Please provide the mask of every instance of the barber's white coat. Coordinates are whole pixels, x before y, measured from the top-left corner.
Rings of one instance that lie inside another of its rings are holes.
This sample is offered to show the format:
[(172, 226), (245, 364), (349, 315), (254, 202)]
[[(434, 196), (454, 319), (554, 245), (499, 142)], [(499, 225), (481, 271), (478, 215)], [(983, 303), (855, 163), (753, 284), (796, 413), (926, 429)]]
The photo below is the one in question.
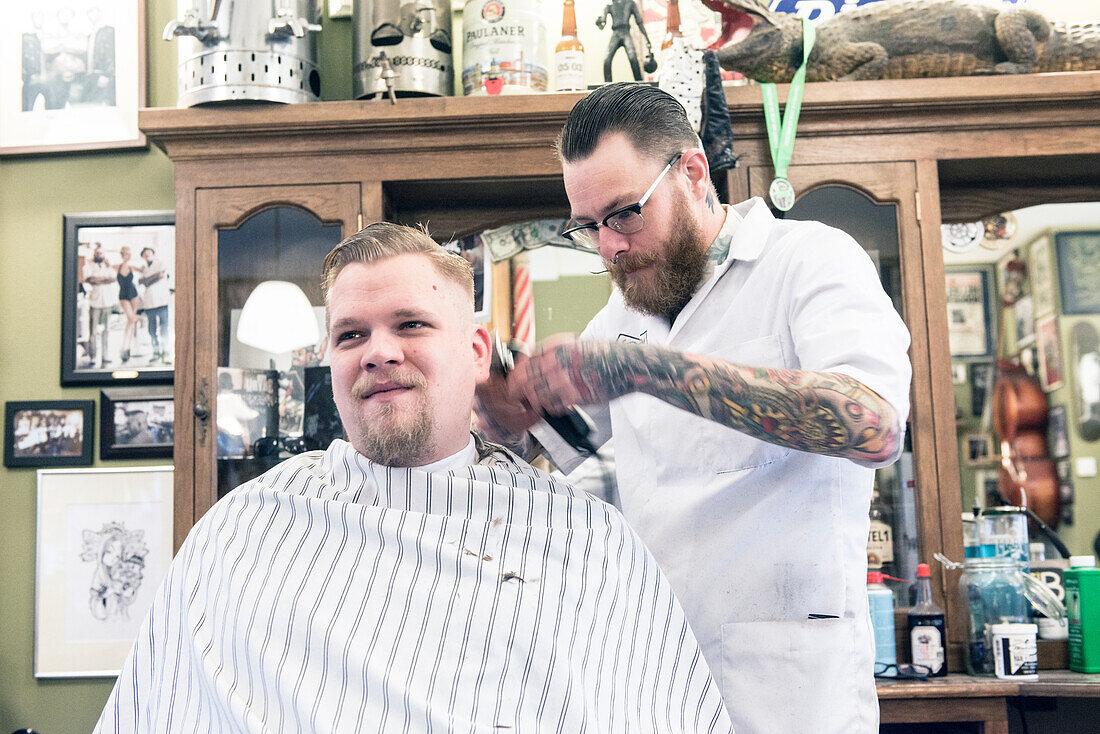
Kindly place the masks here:
[[(639, 393), (591, 409), (601, 442), (614, 435), (617, 477), (623, 512), (670, 579), (722, 691), (736, 730), (741, 734), (878, 732), (878, 710), (873, 678), (873, 639), (866, 598), (866, 548), (873, 469), (849, 460), (811, 454), (766, 443)], [(587, 328), (583, 338), (643, 341), (752, 366), (841, 372), (850, 375), (892, 403), (903, 423), (909, 408), (909, 333), (881, 287), (874, 264), (850, 236), (817, 222), (777, 221), (758, 197), (731, 208), (723, 233), (736, 226), (729, 254), (673, 323), (627, 310), (618, 291)], [(566, 472), (580, 459), (542, 425), (533, 432)], [(810, 620), (808, 614), (836, 617)]]

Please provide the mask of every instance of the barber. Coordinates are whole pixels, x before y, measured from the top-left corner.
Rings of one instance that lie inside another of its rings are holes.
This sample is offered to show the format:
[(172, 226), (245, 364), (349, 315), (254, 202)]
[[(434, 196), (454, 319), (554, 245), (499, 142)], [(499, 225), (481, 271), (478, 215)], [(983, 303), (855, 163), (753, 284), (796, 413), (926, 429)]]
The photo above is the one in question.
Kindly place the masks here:
[(610, 84), (587, 95), (571, 110), (557, 145), (573, 218), (565, 236), (597, 248), (617, 288), (579, 338), (566, 334), (544, 342), (505, 379), (484, 384), (479, 392), (479, 421), (490, 437), (530, 455), (544, 450), (564, 472), (584, 460), (538, 419), (581, 404), (595, 421), (594, 444), (614, 439), (617, 481), (623, 513), (656, 556), (683, 605), (739, 732), (878, 732), (878, 712), (873, 675), (873, 642), (865, 586), (868, 516), (874, 469), (895, 462), (902, 448), (910, 378), (909, 333), (880, 284), (875, 267), (865, 251), (846, 233), (817, 222), (777, 221), (759, 197), (731, 206), (719, 204), (702, 147), (679, 102), (647, 84)]

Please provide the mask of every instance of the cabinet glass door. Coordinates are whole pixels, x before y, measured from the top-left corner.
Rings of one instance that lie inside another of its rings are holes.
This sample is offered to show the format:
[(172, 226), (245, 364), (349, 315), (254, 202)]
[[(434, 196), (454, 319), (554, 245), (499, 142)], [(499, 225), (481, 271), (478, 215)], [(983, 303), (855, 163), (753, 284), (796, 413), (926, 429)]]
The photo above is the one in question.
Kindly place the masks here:
[(325, 255), (357, 226), (360, 208), (360, 186), (355, 184), (199, 189), (196, 194), (194, 374), (191, 383), (193, 461), (177, 461), (177, 475), (186, 463), (192, 474), (176, 480), (193, 483), (193, 522), (227, 492), (297, 452), (323, 447), (340, 432), (331, 402), (325, 346), (324, 302), (319, 279)]

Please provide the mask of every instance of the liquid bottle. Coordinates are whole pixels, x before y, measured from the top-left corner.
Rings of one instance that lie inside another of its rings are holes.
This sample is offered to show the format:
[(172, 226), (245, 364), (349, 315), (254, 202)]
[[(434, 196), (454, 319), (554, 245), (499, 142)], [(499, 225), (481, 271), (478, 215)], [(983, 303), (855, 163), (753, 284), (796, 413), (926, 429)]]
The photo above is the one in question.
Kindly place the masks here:
[(577, 31), (574, 0), (565, 0), (563, 10), (562, 37), (555, 49), (555, 87), (557, 91), (585, 90), (584, 50), (583, 46), (577, 37)]
[(931, 676), (945, 676), (947, 672), (945, 662), (945, 612), (933, 602), (932, 596), (929, 564), (922, 563), (917, 566), (916, 604), (909, 610), (907, 624), (911, 649), (911, 663), (929, 668)]
[(1096, 568), (1095, 556), (1070, 556), (1070, 569), (1064, 573), (1068, 629), (1070, 669), (1082, 673), (1100, 673), (1100, 569)]
[(886, 513), (878, 488), (878, 478), (877, 476), (870, 509), (870, 525), (867, 546), (867, 563), (869, 569), (879, 571), (887, 575), (895, 575), (894, 556), (893, 530)]
[(678, 0), (668, 0), (666, 22), (666, 34), (660, 47), (663, 52), (672, 46), (674, 39), (682, 37), (681, 26), (681, 19), (678, 4)]
[(870, 613), (874, 633), (875, 651), (875, 672), (880, 675), (893, 676), (897, 674), (894, 668), (885, 668), (889, 665), (895, 665), (897, 661), (894, 622), (894, 594), (883, 582), (883, 574), (878, 571), (867, 571), (867, 590)]

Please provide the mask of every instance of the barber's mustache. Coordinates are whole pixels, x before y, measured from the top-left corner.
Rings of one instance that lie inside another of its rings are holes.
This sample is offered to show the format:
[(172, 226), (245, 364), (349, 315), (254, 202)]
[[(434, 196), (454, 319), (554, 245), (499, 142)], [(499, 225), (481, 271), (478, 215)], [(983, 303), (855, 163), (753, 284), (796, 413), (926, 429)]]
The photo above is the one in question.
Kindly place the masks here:
[(379, 384), (408, 388), (421, 388), (426, 387), (427, 381), (421, 374), (411, 371), (394, 370), (389, 372), (363, 375), (353, 384), (351, 392), (353, 397), (358, 400), (365, 399)]
[(621, 253), (611, 260), (606, 262), (609, 271), (613, 273), (627, 274), (639, 270), (652, 266), (660, 260), (660, 254), (653, 252), (647, 253), (631, 254)]

